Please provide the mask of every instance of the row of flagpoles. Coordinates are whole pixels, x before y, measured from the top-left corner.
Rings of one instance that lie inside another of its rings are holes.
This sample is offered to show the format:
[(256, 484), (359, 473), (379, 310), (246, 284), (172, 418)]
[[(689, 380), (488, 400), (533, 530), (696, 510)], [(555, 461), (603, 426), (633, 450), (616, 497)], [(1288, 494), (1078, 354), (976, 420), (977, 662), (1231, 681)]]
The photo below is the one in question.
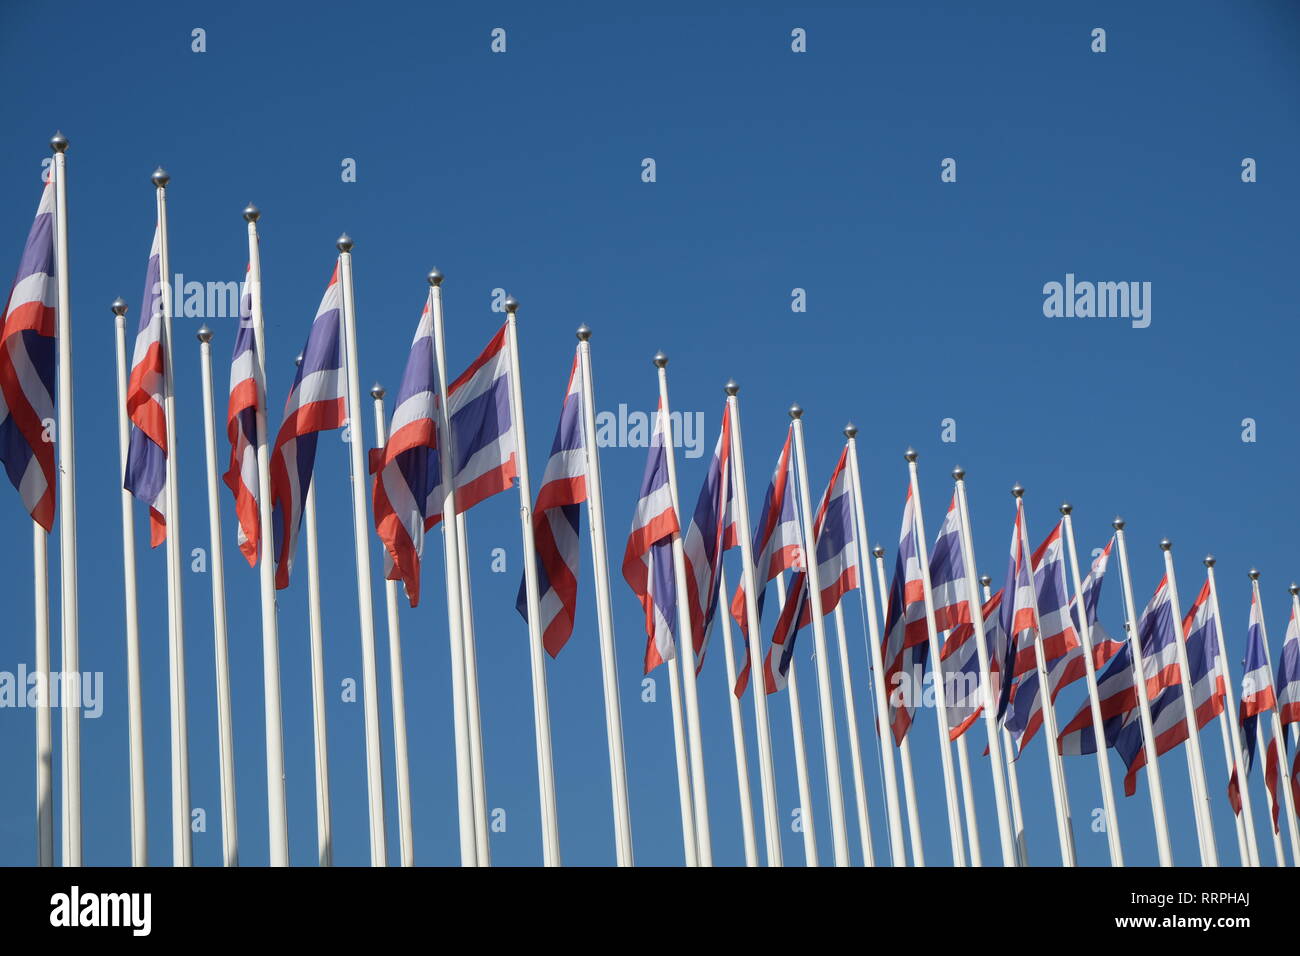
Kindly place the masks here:
[[(699, 680), (715, 623), (720, 619), (746, 864), (767, 863), (784, 863), (768, 696), (787, 691), (806, 864), (820, 863), (794, 647), (800, 629), (810, 630), (833, 863), (847, 866), (851, 853), (837, 710), (846, 712), (848, 766), (863, 863), (876, 861), (842, 599), (855, 590), (861, 602), (890, 864), (925, 865), (910, 734), (916, 708), (934, 702), (948, 836), (955, 865), (983, 865), (967, 730), (983, 724), (1003, 866), (1029, 864), (1016, 766), (1038, 729), (1043, 729), (1061, 864), (1077, 862), (1063, 756), (1095, 754), (1110, 863), (1124, 862), (1109, 750), (1125, 763), (1127, 794), (1146, 766), (1158, 860), (1173, 864), (1159, 757), (1186, 741), (1197, 846), (1203, 866), (1219, 864), (1201, 729), (1219, 722), (1241, 864), (1260, 865), (1248, 781), (1256, 752), (1264, 750), (1276, 863), (1285, 864), (1278, 812), (1285, 810), (1293, 863), (1300, 859), (1300, 751), (1289, 770), (1286, 730), (1300, 719), (1300, 588), (1291, 586), (1293, 612), (1274, 679), (1255, 571), (1240, 702), (1232, 692), (1212, 558), (1192, 610), (1182, 616), (1169, 541), (1162, 541), (1165, 574), (1141, 616), (1137, 615), (1123, 520), (1085, 574), (1077, 553), (1070, 505), (1040, 548), (1031, 551), (1022, 490), (1017, 484), (1008, 571), (1001, 591), (977, 573), (963, 470), (956, 469), (951, 503), (931, 548), (925, 528), (916, 453), (907, 451), (908, 485), (892, 580), (887, 581), (884, 548), (869, 549), (854, 426), (814, 510), (800, 407), (796, 407), (757, 521), (750, 514), (737, 385), (728, 382), (718, 442), (686, 528), (675, 461), (665, 354), (655, 355), (659, 408), (620, 571), (645, 613), (645, 673), (667, 667), (684, 855), (688, 866), (713, 864)], [(588, 328), (582, 327), (556, 433), (535, 498), (530, 484), (514, 298), (506, 299), (506, 321), (476, 360), (453, 381), (446, 372), (441, 274), (434, 269), (390, 419), (381, 386), (370, 389), (378, 448), (364, 455), (350, 238), (338, 239), (338, 259), (300, 356), (277, 432), (270, 429), (257, 208), (244, 209), (249, 254), (227, 400), (228, 468), (219, 473), (209, 329), (200, 329), (224, 863), (239, 863), (219, 477), (234, 497), (238, 547), (257, 572), (261, 604), (270, 862), (289, 864), (276, 591), (288, 586), (300, 538), (306, 553), (319, 865), (331, 865), (333, 854), (314, 469), (319, 432), (347, 428), (359, 612), (371, 863), (388, 864), (369, 522), (382, 543), (400, 864), (416, 862), (398, 602), (419, 603), (425, 534), (442, 523), (461, 862), (488, 866), (490, 854), (466, 511), (495, 493), (518, 489), (524, 569), (517, 605), (527, 625), (544, 864), (561, 864), (546, 669), (572, 635), (577, 604), (582, 503), (589, 518), (617, 864), (634, 863)], [(65, 139), (57, 134), (51, 169), (0, 329), (0, 455), (33, 520), (36, 669), (50, 675), (47, 535), (60, 519), (61, 672), (79, 674)], [(171, 295), (165, 171), (153, 173), (157, 220), (132, 358), (126, 358), (126, 301), (114, 301), (121, 470), (132, 863), (148, 860), (134, 502), (149, 506), (151, 546), (166, 545), (173, 864), (192, 863)], [(79, 710), (61, 707), (62, 863), (81, 864)], [(37, 711), (37, 860), (54, 863), (52, 721), (48, 698)], [(1097, 620), (1098, 599), (1113, 549), (1119, 558), (1126, 635), (1113, 640)], [(751, 683), (760, 801), (756, 815), (741, 700)], [(1059, 691), (1082, 679), (1088, 700), (1062, 727), (1055, 709)], [(762, 611), (773, 580), (779, 604), (771, 641), (763, 652)], [(740, 551), (740, 583), (730, 593), (722, 555)], [(833, 621), (840, 700), (834, 687), (827, 618)], [(745, 655), (736, 659), (731, 625), (740, 631)], [(57, 413), (56, 442), (44, 432)]]

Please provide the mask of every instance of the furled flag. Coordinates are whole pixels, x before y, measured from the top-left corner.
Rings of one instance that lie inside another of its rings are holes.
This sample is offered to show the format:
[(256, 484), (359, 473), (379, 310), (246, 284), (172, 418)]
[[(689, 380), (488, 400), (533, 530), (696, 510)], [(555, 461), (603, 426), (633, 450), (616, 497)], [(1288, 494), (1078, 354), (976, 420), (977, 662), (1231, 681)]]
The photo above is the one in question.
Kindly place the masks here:
[[(768, 582), (790, 569), (804, 569), (801, 532), (794, 512), (791, 460), (793, 426), (791, 426), (767, 491), (758, 523), (753, 532), (753, 552), (755, 556), (756, 602), (757, 612), (761, 617)], [(744, 582), (743, 578), (732, 599), (731, 612), (740, 625), (747, 649), (750, 640), (759, 638), (749, 634)], [(734, 691), (738, 698), (744, 694), (749, 682), (750, 672), (749, 654), (745, 653), (743, 667), (737, 678)]]
[(370, 470), (377, 475), (373, 491), (373, 507), (377, 532), (386, 547), (386, 577), (402, 581), (411, 607), (417, 606), (420, 598), (421, 562), (425, 532), (437, 519), (430, 517), (442, 502), (431, 508), (431, 496), (441, 480), (436, 415), (439, 390), (432, 333), (432, 291), (421, 313), (399, 390), (396, 396), (388, 439), (384, 448), (371, 451)]
[(259, 482), (257, 456), (256, 415), (262, 391), (259, 359), (256, 351), (255, 332), (252, 319), (252, 292), (246, 279), (240, 305), (240, 322), (236, 335), (231, 367), (227, 420), (227, 433), (231, 446), (230, 463), (222, 478), (235, 498), (237, 521), (237, 542), (251, 567), (257, 564), (260, 541)]
[(54, 184), (50, 182), (45, 185), (6, 306), (0, 317), (0, 452), (7, 474), (32, 518), (48, 532), (54, 523), (56, 490), (54, 443), (48, 440), (46, 423), (53, 419), (55, 411), (56, 284), (54, 280)]
[(720, 435), (683, 542), (688, 590), (687, 601), (691, 622), (696, 671), (701, 668), (719, 603), (719, 589), (723, 552), (738, 544), (732, 509), (730, 406), (724, 406)]
[[(510, 376), (511, 360), (508, 344), (507, 326), (503, 325), (479, 356), (448, 388), (448, 407), (451, 435), (451, 450), (457, 511), (462, 513), (488, 497), (511, 488), (517, 475), (516, 458), (517, 429), (512, 417)], [(437, 523), (441, 518), (442, 494), (439, 490)]]
[[(1251, 772), (1255, 758), (1259, 734), (1259, 717), (1276, 706), (1277, 701), (1267, 661), (1262, 610), (1252, 593), (1245, 655), (1243, 661), (1243, 673), (1239, 715), (1241, 735), (1246, 758), (1246, 776)], [(1229, 799), (1236, 812), (1240, 813), (1241, 800), (1235, 765), (1228, 784)]]
[[(579, 357), (576, 352), (560, 418), (532, 517), (536, 542), (536, 554), (544, 647), (555, 658), (572, 634), (576, 610), (580, 551), (580, 503), (587, 500), (586, 476), (587, 472), (582, 422), (583, 402), (579, 372)], [(527, 621), (528, 607), (525, 580), (521, 580), (515, 606)]]
[(916, 539), (914, 501), (909, 484), (900, 534), (900, 540), (888, 600), (882, 651), (885, 691), (889, 708), (888, 717), (895, 744), (901, 744), (910, 727), (921, 690), (929, 645), (924, 603), (923, 583)]
[(150, 506), (151, 547), (156, 547), (166, 539), (166, 462), (168, 451), (165, 405), (166, 351), (163, 339), (163, 295), (165, 278), (161, 276), (160, 229), (156, 226), (147, 267), (144, 295), (125, 404), (132, 423), (124, 481), (125, 490)]
[(645, 615), (647, 643), (643, 672), (648, 673), (665, 661), (675, 659), (675, 640), (676, 591), (672, 552), (672, 539), (679, 531), (679, 522), (673, 506), (668, 481), (665, 430), (667, 423), (661, 404), (657, 414), (646, 466), (622, 566), (624, 577), (640, 601)]
[(276, 559), (276, 588), (282, 589), (288, 586), (300, 530), (306, 493), (312, 479), (318, 432), (342, 428), (346, 422), (345, 387), (340, 346), (341, 306), (338, 269), (336, 265), (315, 317), (285, 404), (284, 418), (277, 435), (270, 463), (272, 518)]
[[(968, 622), (958, 626), (950, 632), (940, 652), (942, 673), (948, 697), (949, 739), (954, 741), (975, 724), (983, 709), (983, 676), (980, 669), (978, 648), (974, 640), (974, 623)], [(1000, 608), (1003, 592), (999, 591), (982, 605), (985, 633), (985, 644), (990, 667), (994, 701), (999, 697), (1003, 646), (1004, 640), (1000, 630)]]

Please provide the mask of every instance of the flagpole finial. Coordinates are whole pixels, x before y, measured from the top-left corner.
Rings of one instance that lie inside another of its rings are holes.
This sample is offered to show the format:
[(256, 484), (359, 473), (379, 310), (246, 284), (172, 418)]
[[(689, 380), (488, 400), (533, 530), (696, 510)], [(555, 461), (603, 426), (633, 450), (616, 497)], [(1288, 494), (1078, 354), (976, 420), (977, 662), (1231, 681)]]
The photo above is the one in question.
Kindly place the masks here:
[(1256, 568), (1251, 568), (1248, 573), (1248, 575), (1252, 581), (1256, 581), (1260, 578), (1260, 573)]
[(587, 342), (590, 340), (592, 333), (591, 329), (584, 323), (577, 328), (575, 335), (580, 342)]
[(796, 420), (801, 419), (803, 412), (801, 406), (796, 403), (790, 406), (789, 413), (791, 419)]
[(503, 303), (506, 312), (512, 314), (516, 313), (519, 306), (519, 301), (512, 295), (508, 295), (505, 299)]
[(1068, 502), (1063, 502), (1059, 508), (1061, 514), (1067, 516), (1071, 515), (1072, 511), (1072, 505)]
[(380, 383), (376, 382), (372, 386), (370, 390), (371, 397), (377, 401), (383, 399), (386, 393), (385, 388)]
[(213, 334), (211, 329), (205, 324), (200, 326), (196, 333), (196, 337), (198, 341), (205, 344), (211, 341)]
[(1011, 491), (1012, 495), (1018, 499), (1022, 497), (1025, 491), (1024, 487), (1018, 482), (1012, 487)]
[(1293, 582), (1292, 582), (1288, 589), (1290, 594), (1294, 596), (1300, 594), (1300, 586)]
[(915, 449), (909, 446), (904, 453), (904, 459), (910, 463), (916, 462), (919, 456)]
[(1112, 522), (1112, 527), (1118, 531), (1124, 530), (1126, 523), (1124, 519), (1117, 515)]
[(959, 465), (952, 470), (952, 476), (955, 480), (960, 481), (964, 479), (966, 473), (964, 468)]
[(1169, 552), (1172, 548), (1172, 543), (1170, 539), (1166, 538), (1162, 538), (1159, 543), (1159, 548), (1163, 551)]
[(1203, 562), (1207, 568), (1212, 568), (1215, 566), (1216, 562), (1215, 556), (1212, 554), (1207, 554), (1203, 561)]
[(64, 134), (59, 130), (50, 138), (50, 146), (53, 152), (58, 153), (65, 152), (68, 146), (68, 140)]
[(353, 241), (347, 233), (342, 233), (336, 241), (336, 246), (341, 253), (350, 253), (353, 247)]
[(881, 545), (877, 544), (872, 550), (873, 556), (877, 558), (883, 558), (885, 554), (885, 549)]
[(991, 576), (987, 575), (981, 575), (979, 579), (982, 586), (987, 587), (991, 586), (992, 581)]
[(443, 275), (439, 269), (435, 267), (428, 272), (427, 277), (428, 284), (431, 286), (440, 286), (443, 280)]
[(657, 351), (651, 361), (656, 368), (665, 368), (669, 360), (667, 354), (662, 351)]
[(128, 310), (128, 303), (120, 296), (113, 300), (110, 307), (114, 315), (124, 316)]
[(845, 437), (851, 439), (855, 438), (858, 433), (858, 427), (852, 422), (850, 422), (845, 425), (844, 431)]
[(300, 352), (295, 359), (295, 365), (299, 367), (302, 365), (304, 355)]
[(724, 391), (729, 396), (735, 396), (738, 394), (740, 386), (734, 379), (729, 379), (724, 386)]
[(160, 166), (155, 169), (151, 176), (151, 181), (157, 188), (166, 188), (170, 181), (170, 176), (165, 169)]
[(246, 222), (257, 222), (260, 217), (260, 210), (250, 201), (243, 210), (242, 215)]

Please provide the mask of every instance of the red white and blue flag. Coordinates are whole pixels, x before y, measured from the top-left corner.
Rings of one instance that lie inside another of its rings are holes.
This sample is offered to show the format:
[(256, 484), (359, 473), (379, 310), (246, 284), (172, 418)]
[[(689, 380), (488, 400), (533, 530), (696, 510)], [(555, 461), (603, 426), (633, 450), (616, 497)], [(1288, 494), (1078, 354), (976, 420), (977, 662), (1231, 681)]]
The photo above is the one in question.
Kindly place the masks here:
[[(967, 622), (950, 631), (940, 652), (941, 668), (945, 685), (949, 723), (949, 739), (954, 741), (975, 724), (983, 709), (983, 676), (980, 669), (978, 648), (974, 640), (974, 623)], [(999, 591), (982, 605), (985, 633), (985, 643), (992, 679), (992, 696), (995, 701), (1000, 694), (1001, 658), (1005, 641), (1000, 629), (1000, 608), (1003, 592)]]
[(234, 496), (237, 516), (237, 543), (251, 567), (257, 564), (260, 542), (259, 482), (257, 456), (256, 415), (262, 392), (251, 305), (252, 292), (246, 279), (241, 299), (239, 327), (236, 334), (232, 359), (227, 417), (227, 433), (231, 446), (230, 463), (222, 478)]
[[(516, 458), (517, 429), (512, 417), (510, 376), (511, 360), (508, 344), (507, 326), (503, 325), (478, 357), (448, 388), (448, 407), (451, 436), (451, 452), (457, 511), (462, 513), (490, 496), (512, 488), (517, 475)], [(441, 519), (442, 489), (437, 493), (438, 507), (435, 522)]]
[(46, 439), (46, 423), (54, 417), (56, 357), (56, 284), (54, 280), (54, 186), (52, 182), (45, 185), (6, 306), (0, 316), (0, 454), (7, 474), (31, 517), (48, 532), (52, 529), (55, 514), (56, 480), (54, 444)]
[(156, 226), (147, 267), (145, 287), (126, 398), (127, 410), (132, 424), (123, 486), (136, 498), (148, 504), (150, 509), (151, 547), (156, 547), (166, 539), (166, 481), (168, 446), (165, 406), (166, 354), (163, 338), (163, 284), (167, 279), (161, 276), (160, 229)]
[(1277, 669), (1276, 694), (1279, 717), (1285, 731), (1286, 725), (1300, 721), (1300, 623), (1293, 608), (1289, 621)]
[[(532, 517), (535, 537), (543, 643), (548, 653), (555, 658), (572, 634), (576, 612), (580, 550), (580, 504), (587, 500), (587, 470), (582, 421), (583, 405), (578, 354), (575, 355), (560, 418)], [(516, 606), (527, 621), (528, 606), (525, 581), (521, 579)]]
[[(1260, 715), (1272, 710), (1278, 704), (1268, 665), (1262, 610), (1252, 594), (1245, 654), (1242, 664), (1243, 673), (1239, 714), (1242, 742), (1245, 752), (1247, 777), (1253, 767), (1257, 749)], [(1240, 813), (1240, 796), (1235, 766), (1229, 779), (1228, 796), (1235, 810)]]
[(969, 584), (964, 563), (962, 533), (957, 497), (955, 492), (943, 523), (940, 528), (930, 555), (930, 573), (936, 629), (940, 632), (952, 630), (972, 622), (968, 597)]
[(719, 589), (723, 552), (738, 544), (732, 508), (731, 435), (729, 406), (724, 406), (720, 435), (683, 542), (688, 590), (687, 598), (697, 673), (702, 666), (719, 603)]
[(624, 578), (637, 596), (644, 611), (647, 642), (644, 664), (644, 673), (675, 657), (675, 641), (676, 590), (672, 552), (672, 539), (679, 531), (679, 523), (672, 502), (668, 477), (665, 430), (668, 424), (661, 405), (657, 414), (646, 466), (622, 566)]
[[(1007, 723), (1013, 690), (1017, 685), (1017, 676), (1022, 673), (1018, 668), (1026, 649), (1033, 655), (1033, 645), (1039, 626), (1038, 614), (1034, 598), (1022, 499), (1017, 497), (1009, 562), (1000, 610), (1000, 629), (1006, 642), (1002, 667), (1003, 679), (999, 697), (999, 720)], [(1033, 695), (1037, 694), (1036, 671), (1031, 670), (1028, 675), (1033, 677)]]
[(890, 728), (896, 745), (901, 744), (910, 727), (921, 690), (928, 653), (928, 628), (925, 617), (923, 582), (916, 538), (914, 501), (909, 484), (905, 505), (899, 544), (887, 607), (882, 653)]
[[(341, 303), (338, 269), (336, 265), (315, 317), (285, 404), (284, 418), (277, 435), (270, 463), (272, 518), (276, 559), (276, 588), (282, 589), (288, 586), (300, 530), (306, 493), (311, 481), (319, 432), (341, 428), (346, 424), (345, 386), (340, 345)], [(360, 440), (359, 428), (353, 440)]]

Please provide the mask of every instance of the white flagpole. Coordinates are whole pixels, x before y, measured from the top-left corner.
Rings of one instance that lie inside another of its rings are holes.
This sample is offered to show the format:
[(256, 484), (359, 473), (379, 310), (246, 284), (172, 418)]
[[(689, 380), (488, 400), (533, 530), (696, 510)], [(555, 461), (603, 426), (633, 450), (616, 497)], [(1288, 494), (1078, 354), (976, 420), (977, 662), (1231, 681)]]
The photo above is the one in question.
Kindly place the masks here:
[(929, 557), (916, 462), (918, 456), (914, 449), (909, 448), (905, 453), (914, 504), (913, 510), (918, 554), (922, 578), (924, 603), (932, 671), (936, 676), (937, 731), (947, 806), (947, 814), (954, 866), (965, 866), (967, 862), (963, 845), (961, 823), (948, 731), (947, 691), (940, 664), (940, 649), (934, 615), (933, 598), (929, 569)]
[(183, 577), (181, 566), (181, 545), (178, 462), (174, 372), (172, 278), (170, 270), (166, 192), (171, 177), (160, 167), (150, 177), (156, 189), (157, 212), (160, 237), (160, 275), (164, 354), (164, 402), (168, 451), (166, 457), (166, 551), (169, 573), (169, 659), (172, 735), (172, 792), (173, 862), (175, 866), (192, 866), (192, 845), (186, 680), (184, 632)]
[(210, 351), (211, 330), (204, 324), (197, 332), (200, 350), (210, 542), (209, 569), (212, 585), (215, 671), (218, 711), (219, 764), (223, 852), (223, 866), (238, 866), (237, 812), (235, 787), (226, 604), (224, 581), (224, 555), (220, 521), (220, 502), (218, 486), (215, 432), (212, 415), (213, 392)]
[(443, 274), (435, 267), (428, 274), (439, 390), (438, 415), (438, 448), (443, 485), (442, 520), (449, 636), (461, 866), (478, 866), (473, 765), (471, 757), (465, 652), (463, 630), (460, 539), (454, 482), (454, 472), (448, 411), (448, 396), (441, 289)]
[[(1270, 710), (1274, 742), (1279, 752), (1277, 790), (1281, 792), (1281, 806), (1286, 817), (1292, 855), (1292, 866), (1300, 866), (1300, 832), (1297, 828), (1296, 808), (1290, 785), (1290, 777), (1281, 723), (1277, 705)], [(1265, 653), (1265, 660), (1271, 677), (1276, 673), (1273, 668), (1266, 627), (1261, 603), (1260, 621)], [(1250, 576), (1256, 602), (1260, 601), (1258, 580), (1260, 572), (1251, 568)], [(1263, 751), (1265, 766), (1267, 761), (1267, 751)], [(1185, 674), (1190, 672), (1183, 663)], [(1171, 589), (1173, 584), (1171, 571)]]
[[(707, 793), (694, 647), (687, 597), (688, 585), (685, 568), (683, 537), (679, 530), (671, 542), (677, 597), (679, 660), (682, 669), (692, 785), (692, 795), (699, 865), (708, 867), (713, 865)], [(682, 528), (675, 460), (675, 446), (666, 377), (667, 355), (659, 351), (652, 360), (657, 370), (661, 412), (665, 420), (665, 448), (670, 496), (674, 513)]]
[[(1105, 732), (1097, 684), (1091, 632), (1091, 627), (1088, 623), (1082, 588), (1082, 576), (1072, 524), (1072, 506), (1067, 502), (1060, 506), (1065, 540), (1069, 554), (1076, 605), (1078, 609), (1079, 637), (1081, 642), (1094, 735), (1097, 743), (1096, 756), (1106, 822), (1106, 829), (1111, 865), (1115, 867), (1123, 866), (1123, 854), (1109, 761), (1108, 747), (1104, 746)], [(1054, 740), (1052, 746), (1058, 746)]]
[[(1005, 755), (1006, 780), (1014, 835), (1015, 866), (1028, 866), (1027, 843), (1013, 741), (1009, 732), (1003, 726), (997, 736)], [(986, 604), (992, 596), (990, 575), (982, 575), (980, 579), (983, 600)], [(991, 709), (996, 712), (996, 702)], [(996, 725), (996, 713), (994, 713), (994, 722)]]
[[(918, 809), (915, 782), (910, 751), (910, 738), (905, 735), (898, 748), (902, 780), (913, 866), (924, 867), (925, 861)], [(885, 549), (877, 544), (873, 550), (875, 569), (883, 616), (888, 621), (888, 599), (889, 591), (884, 562)], [(887, 749), (892, 741), (887, 712), (880, 719), (881, 750)], [(872, 639), (877, 648), (883, 648), (878, 639)], [(886, 697), (880, 695), (879, 701), (887, 701)], [(884, 670), (882, 665), (876, 672)]]
[(1210, 584), (1210, 608), (1214, 615), (1214, 630), (1218, 631), (1219, 643), (1218, 670), (1227, 696), (1223, 705), (1222, 722), (1227, 724), (1227, 736), (1224, 741), (1229, 773), (1236, 770), (1236, 779), (1242, 800), (1242, 812), (1238, 818), (1240, 834), (1244, 835), (1246, 852), (1242, 859), (1242, 866), (1260, 866), (1260, 845), (1255, 833), (1255, 816), (1251, 809), (1251, 798), (1245, 777), (1245, 767), (1242, 728), (1238, 722), (1238, 704), (1232, 684), (1232, 671), (1227, 658), (1227, 638), (1223, 630), (1223, 618), (1218, 605), (1218, 585), (1214, 577), (1214, 554), (1205, 554), (1205, 578)]
[(853, 501), (854, 532), (861, 579), (861, 595), (867, 634), (867, 658), (872, 684), (877, 730), (877, 741), (882, 763), (882, 782), (890, 842), (891, 861), (894, 866), (907, 866), (907, 860), (898, 790), (898, 783), (894, 749), (889, 731), (886, 689), (884, 683), (880, 638), (873, 584), (872, 563), (868, 556), (868, 535), (859, 472), (856, 442), (857, 428), (850, 422), (844, 429), (848, 451), (848, 463)]
[(875, 867), (875, 863), (869, 817), (864, 767), (862, 759), (857, 714), (853, 690), (845, 627), (842, 607), (838, 602), (833, 613), (836, 630), (841, 683), (848, 724), (849, 743), (854, 781), (855, 804), (862, 848), (864, 866)]
[(974, 867), (983, 867), (982, 858), (974, 799), (974, 794), (970, 771), (969, 760), (965, 735), (955, 741), (958, 758), (958, 767), (962, 801), (970, 858), (970, 865)]
[(821, 718), (825, 768), (828, 790), (835, 865), (842, 867), (850, 865), (845, 806), (831, 677), (825, 630), (825, 623), (808, 480), (808, 473), (801, 407), (795, 404), (789, 410), (793, 425), (796, 464), (798, 473), (802, 536), (812, 618), (819, 707)]
[(38, 679), (44, 683), (40, 686), (36, 718), (36, 829), (39, 866), (53, 866), (54, 827), (53, 822), (52, 761), (52, 719), (50, 707), (50, 634), (48, 566), (48, 534), (42, 526), (33, 520), (35, 666)]
[[(536, 734), (540, 805), (545, 866), (560, 866), (561, 861), (552, 752), (552, 745), (544, 647), (542, 642), (540, 610), (540, 595), (536, 563), (536, 546), (532, 521), (533, 505), (526, 439), (517, 329), (518, 300), (509, 295), (505, 302), (508, 345), (510, 351), (512, 422), (517, 429), (516, 446), (520, 514), (525, 566), (524, 570), (525, 588), (529, 612), (528, 619), (529, 644)], [(668, 457), (671, 463), (671, 444)]]
[[(1265, 807), (1271, 812), (1266, 818), (1266, 826), (1272, 837), (1274, 849), (1275, 867), (1286, 867), (1286, 859), (1279, 830), (1274, 828), (1271, 821), (1272, 803), (1272, 797), (1265, 788)], [(1267, 761), (1267, 750), (1264, 739), (1262, 722), (1256, 722), (1256, 749), (1262, 760)]]
[[(1173, 865), (1171, 848), (1149, 698), (1146, 685), (1144, 664), (1138, 618), (1133, 598), (1132, 582), (1127, 553), (1124, 518), (1116, 517), (1111, 524), (1115, 530), (1122, 575), (1128, 635), (1132, 655), (1134, 680), (1140, 708), (1144, 745), (1147, 757), (1147, 771), (1159, 860), (1162, 867), (1169, 867)], [(1097, 746), (1102, 746), (1105, 741), (1098, 741)]]
[[(399, 841), (401, 866), (414, 866), (414, 851), (409, 756), (399, 614), (397, 581), (385, 579), (385, 590), (389, 645), (390, 686), (399, 817)], [(384, 407), (385, 389), (376, 382), (369, 391), (373, 400), (376, 432), (376, 447), (383, 449), (388, 439)]]
[(354, 242), (345, 233), (338, 240), (343, 322), (344, 326), (348, 428), (354, 539), (362, 654), (364, 709), (372, 866), (387, 866), (387, 854), (377, 666), (369, 537), (366, 515), (365, 493), (368, 483), (363, 453), (363, 429), (361, 416), (355, 305), (351, 252)]
[[(807, 754), (797, 676), (796, 660), (792, 656), (787, 677), (787, 698), (790, 711), (798, 793), (800, 800), (800, 819), (806, 866), (815, 867), (819, 865), (819, 860), (815, 830), (815, 819), (807, 760)], [(787, 597), (784, 575), (776, 578), (779, 611), (784, 609)], [(751, 679), (750, 683), (756, 691), (766, 692), (765, 673), (761, 679)]]
[(737, 679), (737, 669), (733, 644), (728, 604), (729, 592), (724, 568), (719, 570), (719, 606), (717, 612), (721, 622), (726, 665), (726, 690), (731, 718), (737, 773), (743, 840), (747, 867), (756, 867), (758, 863), (757, 845), (749, 771), (743, 725), (743, 714), (740, 701), (733, 692)]
[[(757, 608), (757, 585), (753, 554), (742, 437), (737, 397), (740, 386), (730, 379), (725, 387), (732, 426), (731, 453), (733, 470), (734, 512), (742, 560), (742, 581), (744, 588), (749, 639), (748, 648), (752, 681), (763, 681), (763, 656), (761, 646), (761, 628)], [(753, 693), (759, 758), (767, 862), (769, 866), (783, 866), (780, 825), (766, 695), (760, 685)]]
[[(1011, 489), (1022, 515), (1020, 548), (1027, 566), (1027, 574), (1035, 612), (1034, 647), (1043, 719), (1043, 726), (1046, 736), (1045, 747), (1048, 757), (1063, 866), (1072, 867), (1077, 866), (1072, 820), (1062, 758), (1057, 745), (1058, 729), (1045, 659), (1042, 634), (1038, 619), (1038, 599), (1027, 525), (1027, 517), (1023, 517), (1023, 487), (1018, 483)], [(1008, 594), (1003, 599), (1014, 600), (1014, 595)]]
[(473, 805), (476, 863), (478, 867), (489, 867), (491, 863), (487, 826), (487, 816), (481, 728), (481, 718), (476, 649), (475, 625), (466, 515), (462, 513), (456, 516), (459, 564), (460, 604), (462, 615), (462, 638), (464, 651), (465, 685), (471, 777), (473, 792)]
[[(988, 600), (988, 595), (982, 599), (976, 585), (976, 568), (967, 494), (964, 480), (965, 470), (959, 466), (953, 470), (963, 549), (962, 559), (966, 569), (967, 592), (971, 618), (977, 640), (976, 645), (982, 685), (982, 708), (989, 752), (1003, 866), (1009, 867), (1018, 865), (1016, 839), (1013, 834), (1007, 795), (1002, 735), (999, 731), (997, 716), (997, 699), (992, 686), (992, 664), (984, 638), (986, 627), (982, 604)], [(1017, 825), (1016, 832), (1023, 836), (1023, 829)]]
[[(133, 505), (132, 493), (122, 487), (120, 491), (123, 540), (124, 594), (127, 657), (132, 866), (148, 865), (142, 693)], [(125, 472), (129, 443), (129, 418), (126, 408), (126, 398), (128, 378), (125, 337), (125, 314), (128, 308), (127, 303), (119, 297), (111, 305), (115, 320), (116, 365), (120, 468)], [(49, 716), (45, 710), (46, 760), (48, 764)], [(48, 676), (48, 632), (45, 670)], [(52, 820), (49, 841), (52, 847)]]
[(260, 382), (255, 422), (259, 492), (259, 591), (262, 625), (264, 709), (267, 779), (268, 843), (270, 866), (289, 866), (281, 692), (280, 663), (275, 581), (275, 564), (270, 484), (268, 406), (264, 324), (261, 289), (260, 254), (257, 229), (260, 212), (251, 202), (242, 212), (246, 225), (249, 254), (248, 278), (257, 364)]
[(577, 329), (579, 366), (581, 380), (583, 444), (585, 448), (587, 497), (597, 612), (615, 830), (616, 860), (619, 866), (633, 866), (634, 861), (623, 732), (618, 684), (616, 647), (614, 634), (612, 600), (610, 592), (603, 497), (597, 440), (590, 340), (592, 331), (584, 324)]
[(312, 680), (313, 741), (318, 849), (317, 858), (319, 866), (328, 867), (333, 865), (332, 814), (330, 794), (327, 727), (327, 707), (323, 639), (315, 479), (309, 482), (305, 495), (303, 519), (307, 564), (310, 646), (310, 663)]
[(1182, 677), (1179, 685), (1184, 706), (1184, 719), (1188, 728), (1189, 772), (1200, 846), (1202, 865), (1216, 867), (1219, 863), (1211, 810), (1209, 803), (1199, 731), (1191, 685), (1191, 671), (1186, 650), (1181, 609), (1171, 551), (1172, 543), (1167, 537), (1160, 541), (1160, 547), (1164, 554), (1164, 561), (1173, 611), (1172, 615), (1177, 655)]

